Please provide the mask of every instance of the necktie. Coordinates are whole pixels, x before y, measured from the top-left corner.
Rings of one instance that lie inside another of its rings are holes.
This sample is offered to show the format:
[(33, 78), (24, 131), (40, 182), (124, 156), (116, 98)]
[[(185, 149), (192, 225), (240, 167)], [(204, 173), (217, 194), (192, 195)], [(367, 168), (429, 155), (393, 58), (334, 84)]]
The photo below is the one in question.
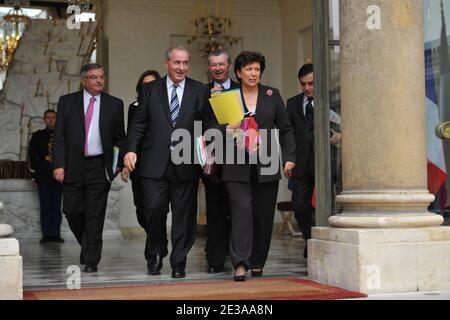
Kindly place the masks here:
[(313, 98), (308, 98), (308, 101), (305, 108), (305, 120), (310, 129), (311, 128), (314, 126), (314, 109), (312, 104)]
[(177, 92), (178, 83), (173, 85), (173, 90), (171, 95), (170, 106), (170, 111), (172, 123), (173, 127), (174, 126), (176, 125), (176, 121), (179, 114), (180, 108)]
[(93, 115), (94, 109), (94, 104), (96, 100), (96, 98), (91, 96), (89, 104), (85, 117), (85, 146), (84, 151), (85, 149), (85, 156), (89, 155), (88, 154), (88, 135)]

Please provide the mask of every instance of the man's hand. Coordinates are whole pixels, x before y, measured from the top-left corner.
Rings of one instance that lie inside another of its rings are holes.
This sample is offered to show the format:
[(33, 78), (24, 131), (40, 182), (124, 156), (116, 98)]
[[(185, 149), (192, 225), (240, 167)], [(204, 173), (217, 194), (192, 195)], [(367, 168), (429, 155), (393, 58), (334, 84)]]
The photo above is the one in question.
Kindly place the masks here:
[(284, 169), (284, 173), (287, 178), (290, 178), (292, 175), (292, 170), (294, 169), (295, 165), (294, 163), (290, 162), (286, 162)]
[(63, 183), (65, 175), (65, 171), (64, 168), (58, 168), (54, 170), (53, 171), (53, 175), (54, 179), (58, 181), (59, 183)]
[(123, 180), (126, 184), (128, 181), (130, 170), (126, 167), (124, 167), (121, 172), (121, 176), (122, 182)]
[(124, 157), (124, 163), (126, 167), (131, 172), (133, 172), (135, 170), (136, 160), (137, 162), (137, 157), (136, 153), (132, 152), (128, 152)]
[(330, 143), (334, 145), (339, 145), (341, 142), (341, 133), (337, 132), (332, 129), (330, 129), (332, 133), (332, 135), (330, 139)]

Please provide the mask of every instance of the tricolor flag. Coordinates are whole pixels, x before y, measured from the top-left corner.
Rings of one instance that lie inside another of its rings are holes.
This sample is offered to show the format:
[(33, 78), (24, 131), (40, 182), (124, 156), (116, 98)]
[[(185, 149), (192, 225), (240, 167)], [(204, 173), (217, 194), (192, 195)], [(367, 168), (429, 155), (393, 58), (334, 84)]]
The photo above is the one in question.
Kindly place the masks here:
[(434, 77), (432, 59), (432, 50), (428, 48), (425, 52), (426, 68), (426, 97), (427, 119), (427, 150), (428, 166), (427, 165), (428, 172), (428, 188), (431, 193), (436, 195), (445, 184), (447, 177), (446, 167), (444, 155), (443, 143), (435, 134), (435, 128), (440, 122), (440, 115), (436, 92), (435, 78)]
[[(450, 121), (450, 71), (449, 50), (445, 15), (446, 9), (443, 1), (424, 0), (425, 65), (426, 77), (426, 103), (427, 125), (427, 147), (428, 169), (428, 188), (431, 194), (437, 195), (437, 200), (434, 204), (434, 209), (442, 209), (446, 206), (447, 198), (446, 182), (447, 176), (447, 167), (446, 160), (450, 155), (450, 151), (444, 143), (436, 137), (435, 130), (436, 126), (441, 123), (446, 121)], [(436, 19), (439, 14), (442, 19)]]

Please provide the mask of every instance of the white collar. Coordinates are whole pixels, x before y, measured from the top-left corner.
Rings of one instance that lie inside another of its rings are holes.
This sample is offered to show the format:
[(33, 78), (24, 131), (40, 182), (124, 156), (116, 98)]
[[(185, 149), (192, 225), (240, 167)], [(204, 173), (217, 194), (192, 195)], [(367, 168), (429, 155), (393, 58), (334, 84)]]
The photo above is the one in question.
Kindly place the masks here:
[(215, 81), (214, 82), (214, 87), (218, 87), (223, 86), (223, 88), (228, 89), (232, 88), (231, 87), (231, 80), (229, 77), (224, 83), (220, 84)]
[(83, 89), (84, 98), (85, 97), (89, 99), (92, 97), (95, 97), (97, 102), (98, 101), (99, 101), (100, 96), (101, 98), (101, 93), (95, 96), (91, 95), (86, 89)]
[[(167, 87), (169, 88), (173, 86), (174, 84), (174, 82), (169, 78), (171, 77), (167, 76)], [(186, 81), (186, 78), (184, 78), (179, 84), (178, 82), (178, 86), (182, 89), (184, 89)]]
[[(304, 94), (303, 104), (306, 105), (309, 99), (309, 97), (308, 97)], [(313, 106), (314, 106), (314, 99), (311, 101)]]

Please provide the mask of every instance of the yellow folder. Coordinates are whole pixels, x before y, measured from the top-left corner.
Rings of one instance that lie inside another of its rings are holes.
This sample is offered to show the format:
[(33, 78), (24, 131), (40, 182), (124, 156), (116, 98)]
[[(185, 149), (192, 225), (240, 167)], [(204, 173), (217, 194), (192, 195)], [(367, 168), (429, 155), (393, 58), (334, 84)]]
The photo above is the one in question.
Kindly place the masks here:
[(241, 94), (240, 89), (234, 89), (221, 92), (214, 93), (209, 100), (217, 120), (219, 124), (234, 124), (240, 121), (244, 118), (244, 106)]

